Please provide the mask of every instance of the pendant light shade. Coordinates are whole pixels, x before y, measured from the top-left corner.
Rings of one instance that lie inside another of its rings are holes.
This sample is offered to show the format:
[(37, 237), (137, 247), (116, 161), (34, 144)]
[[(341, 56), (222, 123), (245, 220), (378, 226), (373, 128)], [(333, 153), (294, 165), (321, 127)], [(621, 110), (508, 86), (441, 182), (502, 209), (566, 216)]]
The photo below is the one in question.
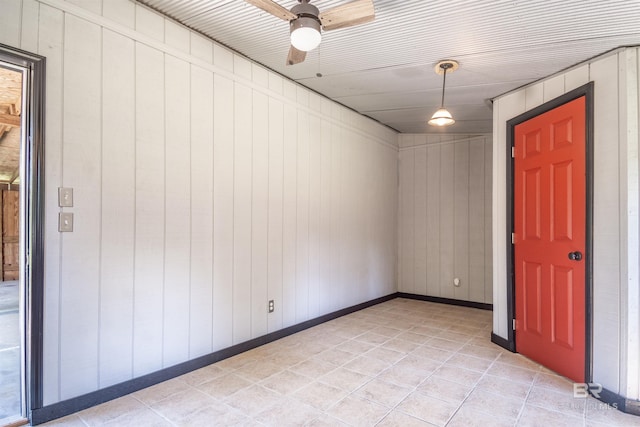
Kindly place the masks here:
[(432, 117), (428, 122), (429, 125), (436, 126), (446, 126), (451, 125), (455, 123), (455, 121), (452, 116), (448, 110), (444, 108), (440, 108), (434, 113)]
[(444, 61), (440, 61), (435, 68), (435, 73), (443, 75), (443, 82), (441, 104), (440, 108), (436, 111), (428, 122), (429, 125), (442, 127), (454, 124), (455, 122), (451, 114), (444, 106), (444, 100), (447, 71), (452, 72), (456, 70), (459, 64), (455, 61), (448, 60)]

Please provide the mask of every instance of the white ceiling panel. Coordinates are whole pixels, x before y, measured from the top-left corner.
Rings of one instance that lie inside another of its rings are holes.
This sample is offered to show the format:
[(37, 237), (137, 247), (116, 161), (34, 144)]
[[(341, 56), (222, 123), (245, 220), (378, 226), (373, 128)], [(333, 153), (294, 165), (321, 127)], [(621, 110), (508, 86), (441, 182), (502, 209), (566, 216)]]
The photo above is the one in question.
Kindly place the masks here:
[[(460, 61), (460, 69), (448, 77), (445, 105), (453, 111), (459, 106), (473, 106), (469, 118), (465, 108), (459, 111), (466, 117), (443, 131), (452, 133), (487, 132), (491, 125), (491, 111), (484, 101), (511, 89), (552, 74), (616, 47), (640, 44), (640, 1), (550, 0), (509, 1), (505, 0), (373, 0), (377, 17), (372, 23), (323, 33), (323, 40), (319, 48), (309, 53), (305, 62), (292, 66), (284, 65), (289, 46), (289, 24), (241, 0), (138, 0), (143, 3), (202, 33), (273, 70), (349, 107), (372, 117), (401, 132), (443, 132), (424, 124), (439, 105), (441, 78), (433, 72), (433, 65), (444, 58)], [(345, 3), (349, 0), (311, 0), (321, 11)], [(279, 4), (288, 9), (297, 4), (297, 0), (276, 0)], [(425, 118), (417, 113), (405, 116), (407, 107), (425, 112)], [(477, 131), (467, 129), (478, 125)]]

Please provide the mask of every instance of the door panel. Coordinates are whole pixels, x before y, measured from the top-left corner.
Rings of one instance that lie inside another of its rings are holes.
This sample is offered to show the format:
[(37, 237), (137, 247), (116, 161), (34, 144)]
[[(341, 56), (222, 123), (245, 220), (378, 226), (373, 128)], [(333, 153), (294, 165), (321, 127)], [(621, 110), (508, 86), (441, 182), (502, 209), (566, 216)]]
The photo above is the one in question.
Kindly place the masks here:
[[(581, 97), (515, 126), (514, 199), (516, 330), (516, 350), (526, 356), (575, 381), (583, 382), (585, 369), (585, 264), (584, 260), (586, 212), (585, 143), (585, 98)], [(582, 255), (582, 259), (570, 259), (569, 254), (578, 252)]]
[(2, 281), (18, 280), (19, 276), (19, 191), (6, 190), (2, 190), (2, 258), (3, 262), (2, 275)]

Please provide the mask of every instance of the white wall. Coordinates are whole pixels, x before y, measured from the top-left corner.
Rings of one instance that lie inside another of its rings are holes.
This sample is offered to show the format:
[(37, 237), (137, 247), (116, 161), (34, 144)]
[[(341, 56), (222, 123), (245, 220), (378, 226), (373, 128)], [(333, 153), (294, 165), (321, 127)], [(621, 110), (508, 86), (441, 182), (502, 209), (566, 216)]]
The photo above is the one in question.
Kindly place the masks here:
[(637, 48), (627, 48), (599, 57), (542, 81), (497, 98), (494, 103), (493, 206), (494, 333), (506, 339), (510, 321), (507, 317), (506, 244), (506, 121), (512, 118), (589, 82), (594, 81), (594, 121), (593, 292), (593, 379), (608, 389), (631, 399), (639, 398), (640, 334), (638, 276), (639, 253), (638, 216), (638, 101), (640, 97), (638, 78), (638, 59), (640, 55)]
[[(399, 291), (414, 294), (486, 303), (492, 303), (491, 220), (491, 182), (492, 140), (491, 135), (459, 135), (401, 134), (399, 138), (400, 154), (399, 166), (400, 186), (399, 217), (398, 282)], [(454, 278), (460, 278), (460, 287), (454, 286)]]
[[(141, 6), (125, 0), (1, 0), (0, 42), (47, 57), (45, 169), (46, 173), (44, 359), (44, 403), (48, 405), (167, 367), (348, 306), (396, 292), (397, 156), (396, 133), (275, 74)], [(74, 188), (74, 208), (74, 233), (57, 233), (57, 190), (61, 186)], [(276, 313), (267, 315), (267, 299), (275, 299)]]

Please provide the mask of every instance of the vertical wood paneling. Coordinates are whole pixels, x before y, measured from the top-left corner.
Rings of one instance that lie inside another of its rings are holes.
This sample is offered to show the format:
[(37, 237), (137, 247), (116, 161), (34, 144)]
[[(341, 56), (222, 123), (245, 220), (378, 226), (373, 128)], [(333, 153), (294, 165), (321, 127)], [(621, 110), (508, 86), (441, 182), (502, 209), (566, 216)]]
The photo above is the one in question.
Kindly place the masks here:
[(267, 320), (268, 285), (268, 214), (269, 192), (269, 144), (268, 113), (268, 98), (263, 94), (253, 91), (253, 117), (252, 178), (253, 182), (252, 189), (252, 225), (251, 248), (252, 252), (251, 291), (252, 313), (251, 336), (256, 337), (266, 334), (268, 329)]
[(214, 185), (214, 156), (214, 122), (214, 78), (211, 72), (191, 65), (190, 104), (191, 125), (190, 129), (191, 151), (190, 185), (191, 191), (191, 226), (189, 231), (191, 236), (190, 259), (190, 270), (188, 274), (190, 279), (189, 334), (189, 356), (195, 357), (209, 353), (213, 348), (213, 319), (219, 313), (214, 304), (214, 270), (219, 267), (214, 258)]
[(135, 3), (131, 2), (128, 0), (108, 0), (104, 2), (103, 1), (102, 12), (103, 17), (129, 28), (135, 28)]
[(135, 20), (136, 30), (140, 33), (159, 41), (164, 41), (164, 28), (165, 18), (142, 5), (136, 4)]
[(506, 264), (508, 247), (507, 242), (506, 219), (506, 182), (507, 178), (506, 173), (506, 120), (525, 112), (525, 93), (521, 91), (504, 96), (500, 99), (500, 103), (494, 106), (494, 139), (492, 165), (492, 233), (493, 251), (492, 255), (493, 265), (493, 308), (494, 312), (493, 333), (506, 339), (508, 326), (507, 313), (506, 274), (507, 268)]
[(455, 299), (464, 300), (468, 300), (470, 292), (469, 271), (469, 249), (470, 238), (469, 219), (470, 214), (469, 203), (470, 184), (469, 181), (470, 165), (469, 158), (469, 143), (458, 143), (453, 144), (454, 150), (454, 193), (453, 218), (454, 230), (453, 234), (454, 254), (454, 266), (453, 275), (461, 281), (459, 286), (453, 286), (453, 294)]
[(103, 60), (102, 81), (103, 104), (102, 111), (102, 170), (108, 172), (110, 178), (102, 181), (102, 214), (100, 314), (100, 386), (108, 386), (130, 379), (132, 375), (133, 347), (133, 326), (134, 264), (135, 188), (132, 184), (135, 180), (135, 66), (134, 43), (129, 39), (103, 29), (103, 58), (119, 57), (119, 62)]
[(491, 148), (493, 143), (492, 137), (488, 137), (485, 141), (485, 149), (484, 153), (485, 157), (485, 175), (484, 179), (485, 185), (485, 192), (484, 207), (485, 217), (484, 221), (485, 233), (485, 240), (484, 244), (485, 250), (484, 254), (485, 280), (484, 302), (489, 303), (493, 303), (493, 263), (492, 259), (493, 253), (492, 248), (493, 244), (492, 239), (492, 187), (492, 161), (493, 157)]
[(440, 258), (440, 296), (446, 298), (454, 298), (454, 290), (453, 282), (455, 275), (455, 247), (454, 243), (455, 233), (455, 223), (454, 219), (455, 199), (455, 144), (445, 144), (441, 146), (440, 155), (441, 172), (440, 177), (441, 188), (440, 201), (440, 241), (439, 239), (441, 257)]
[(283, 180), (284, 184), (283, 191), (283, 275), (282, 304), (282, 326), (286, 327), (294, 324), (296, 317), (296, 289), (297, 219), (297, 117), (296, 110), (288, 104), (284, 104), (284, 110), (283, 159)]
[(620, 160), (625, 163), (626, 174), (621, 179), (622, 193), (626, 199), (626, 205), (621, 220), (625, 225), (621, 231), (626, 252), (624, 260), (626, 264), (626, 277), (622, 280), (628, 283), (628, 287), (622, 285), (621, 290), (623, 304), (621, 308), (624, 335), (622, 339), (623, 349), (621, 381), (621, 394), (631, 399), (638, 399), (640, 392), (640, 296), (639, 273), (640, 245), (639, 215), (640, 201), (638, 152), (640, 111), (639, 105), (640, 95), (639, 48), (630, 48), (619, 54), (625, 71), (619, 89), (622, 100), (621, 105), (621, 123), (622, 129), (628, 129), (621, 141), (621, 150), (624, 154)]
[(355, 194), (354, 189), (360, 166), (356, 155), (354, 146), (356, 142), (351, 140), (345, 135), (344, 140), (341, 144), (342, 154), (342, 195), (341, 202), (343, 205), (343, 214), (339, 226), (339, 231), (341, 251), (339, 262), (339, 269), (344, 283), (349, 285), (340, 287), (341, 300), (343, 304), (348, 305), (354, 292), (355, 284), (360, 283), (358, 276), (361, 266), (357, 264), (353, 254), (357, 250), (359, 238), (359, 226), (354, 222), (354, 217), (360, 209), (360, 199), (359, 194)]
[(594, 315), (593, 324), (595, 341), (593, 357), (594, 364), (593, 375), (606, 387), (611, 390), (619, 390), (619, 365), (620, 335), (619, 315), (620, 281), (620, 215), (619, 174), (619, 146), (605, 141), (619, 141), (618, 112), (619, 97), (617, 80), (611, 80), (612, 70), (618, 69), (618, 55), (613, 55), (591, 64), (590, 79), (596, 81), (594, 88), (595, 108), (594, 145), (594, 176), (598, 178), (594, 180), (594, 227), (593, 236), (594, 242), (593, 255), (594, 263), (593, 267), (594, 295)]
[(309, 289), (309, 115), (305, 112), (298, 112), (297, 121), (297, 179), (296, 220), (296, 271), (295, 288), (296, 314), (295, 319), (297, 323), (308, 319)]
[(167, 45), (180, 50), (187, 53), (190, 49), (190, 33), (188, 29), (170, 20), (165, 20), (165, 42)]
[[(313, 115), (310, 117), (309, 130), (309, 159), (310, 163), (309, 168), (309, 279), (309, 310), (308, 317), (313, 318), (318, 317), (321, 312), (319, 299), (321, 294), (320, 277), (321, 264), (320, 263), (320, 242), (322, 233), (321, 222), (321, 190), (323, 157), (322, 156), (322, 123), (318, 116)], [(312, 99), (316, 99), (315, 95)]]
[(268, 151), (269, 160), (268, 237), (268, 300), (273, 299), (277, 309), (268, 315), (268, 331), (272, 332), (281, 328), (283, 324), (283, 202), (283, 160), (284, 156), (283, 147), (283, 136), (284, 132), (283, 119), (283, 102), (273, 99), (269, 99), (269, 132)]
[(0, 40), (5, 44), (16, 47), (20, 47), (20, 41), (21, 25), (20, 27), (22, 12), (22, 0), (17, 1), (3, 1), (2, 6), (2, 13), (0, 13)]
[(485, 257), (486, 241), (486, 223), (485, 200), (489, 198), (485, 193), (485, 189), (490, 187), (485, 187), (485, 177), (491, 173), (485, 170), (485, 138), (469, 142), (469, 156), (468, 203), (468, 245), (469, 257), (467, 287), (468, 285), (468, 299), (472, 301), (485, 302), (485, 273), (486, 261)]
[(184, 332), (189, 330), (190, 286), (191, 211), (190, 174), (182, 172), (191, 170), (190, 125), (191, 127), (190, 106), (190, 95), (190, 65), (186, 62), (165, 55), (165, 171), (165, 244), (163, 330), (163, 366), (171, 366), (189, 358), (189, 334)]
[(332, 223), (331, 219), (333, 198), (332, 197), (332, 181), (333, 177), (332, 160), (332, 127), (330, 122), (326, 120), (322, 120), (321, 125), (321, 167), (320, 176), (321, 180), (320, 187), (320, 225), (322, 232), (320, 236), (319, 261), (321, 266), (319, 280), (319, 285), (322, 291), (319, 297), (320, 310), (325, 312), (331, 309), (333, 298), (333, 292), (327, 292), (330, 288), (332, 283), (333, 259), (333, 252), (334, 236), (332, 232)]
[[(486, 295), (486, 287), (491, 285), (491, 270), (486, 267), (486, 251), (491, 249), (491, 223), (485, 212), (487, 204), (491, 204), (491, 169), (486, 167), (487, 156), (491, 157), (491, 143), (489, 138), (431, 135), (403, 135), (399, 138), (400, 150), (399, 254), (399, 286), (401, 291), (425, 295), (491, 303), (491, 294)], [(456, 277), (460, 279), (461, 286), (456, 288), (452, 282)]]
[(232, 326), (233, 318), (233, 279), (234, 257), (234, 125), (233, 117), (234, 107), (234, 83), (230, 80), (215, 74), (214, 79), (214, 174), (214, 213), (213, 217), (214, 225), (213, 233), (214, 237), (213, 262), (214, 270), (213, 305), (213, 330), (214, 350), (230, 346), (233, 342)]
[(414, 292), (417, 294), (426, 295), (427, 289), (427, 193), (428, 186), (427, 177), (427, 146), (422, 146), (413, 150), (414, 162), (414, 192), (413, 196), (414, 202), (414, 256), (415, 260), (414, 269)]
[(29, 52), (38, 52), (38, 37), (39, 15), (39, 8), (40, 4), (35, 0), (22, 0), (22, 16), (20, 40), (20, 48)]
[(135, 179), (136, 197), (134, 334), (134, 375), (140, 375), (152, 372), (162, 367), (162, 337), (163, 313), (165, 218), (165, 140), (164, 127), (159, 125), (165, 121), (164, 100), (164, 56), (161, 52), (140, 44), (136, 44), (136, 175)]
[(251, 277), (252, 259), (251, 255), (252, 213), (252, 123), (251, 116), (248, 112), (252, 111), (252, 90), (235, 82), (234, 89), (234, 182), (233, 192), (234, 196), (233, 209), (234, 218), (233, 265), (233, 342), (238, 343), (246, 341), (251, 338)]
[[(61, 236), (57, 231), (57, 194), (47, 190), (46, 203), (45, 404), (51, 404), (168, 367), (292, 324), (394, 292), (397, 227), (397, 151), (373, 140), (395, 144), (395, 134), (368, 120), (260, 67), (145, 8), (122, 0), (100, 1), (81, 6), (104, 16), (91, 23), (32, 0), (8, 3), (21, 6), (2, 15), (1, 40), (36, 49), (47, 58), (47, 133), (46, 168), (47, 189), (65, 185), (75, 189), (75, 231)], [(221, 76), (201, 61), (212, 62), (239, 77), (254, 79), (253, 89), (238, 78)], [(192, 54), (200, 66), (165, 52)], [(266, 314), (266, 299), (276, 300), (276, 312)], [(151, 45), (138, 42), (149, 37), (159, 41)], [(99, 26), (110, 21), (117, 24), (110, 30)]]
[[(102, 4), (103, 0), (65, 0), (71, 3), (75, 4), (79, 6), (96, 14), (100, 14), (101, 12)], [(105, 0), (110, 1), (112, 0)]]
[(211, 41), (200, 35), (196, 33), (190, 32), (190, 51), (192, 55), (208, 63), (213, 63), (213, 46)]
[[(342, 256), (342, 247), (341, 220), (343, 216), (342, 200), (343, 201), (342, 187), (344, 183), (344, 177), (342, 167), (342, 150), (343, 146), (341, 138), (342, 134), (338, 125), (331, 125), (331, 168), (332, 172), (331, 179), (331, 207), (330, 218), (331, 224), (328, 231), (331, 237), (331, 257), (330, 266), (331, 270), (330, 283), (328, 287), (329, 311), (334, 311), (343, 305), (342, 296), (343, 288), (346, 284), (340, 270), (340, 264)], [(331, 114), (335, 108), (331, 108)]]
[(399, 152), (399, 179), (400, 205), (399, 209), (400, 215), (400, 221), (399, 225), (400, 229), (399, 262), (399, 281), (398, 285), (401, 292), (406, 292), (411, 293), (415, 292), (414, 283), (414, 235), (413, 231), (415, 222), (414, 217), (414, 158), (412, 150), (407, 150)]
[(544, 88), (544, 101), (546, 102), (551, 100), (565, 93), (565, 80), (563, 75), (559, 75), (548, 79), (543, 82)]
[[(45, 122), (47, 143), (45, 167), (45, 185), (55, 188), (62, 184), (63, 102), (63, 52), (64, 16), (62, 12), (45, 5), (40, 5), (39, 48), (38, 53), (47, 58), (46, 86), (47, 90)], [(59, 320), (61, 307), (60, 274), (61, 235), (57, 230), (58, 216), (58, 209), (45, 209), (44, 285), (46, 290), (44, 297), (44, 318), (43, 322), (46, 326), (46, 332), (43, 337), (43, 403), (47, 405), (60, 400), (59, 354), (60, 338)], [(47, 191), (45, 195), (45, 206), (58, 206), (57, 191)]]
[(63, 184), (74, 188), (74, 195), (77, 202), (74, 207), (74, 229), (82, 233), (68, 233), (63, 237), (61, 272), (61, 288), (62, 298), (60, 323), (61, 331), (60, 353), (61, 361), (61, 398), (67, 398), (93, 390), (98, 386), (98, 368), (96, 362), (98, 355), (100, 253), (96, 244), (100, 239), (101, 195), (101, 57), (101, 31), (98, 26), (72, 16), (67, 16), (65, 20), (64, 77), (64, 109)]
[(436, 145), (434, 146), (427, 146), (427, 162), (426, 167), (427, 177), (427, 210), (426, 214), (427, 222), (427, 232), (426, 236), (427, 246), (427, 258), (426, 262), (427, 276), (427, 284), (426, 295), (440, 296), (440, 260), (441, 256), (440, 249), (440, 208), (441, 186), (441, 173), (440, 156), (441, 146)]
[(565, 91), (570, 91), (585, 84), (589, 82), (589, 64), (585, 64), (578, 67), (572, 69), (568, 71), (564, 74), (564, 81)]
[(534, 85), (528, 86), (525, 90), (525, 105), (526, 111), (536, 107), (540, 105), (544, 102), (544, 98), (545, 94), (544, 91), (545, 87), (543, 82)]

